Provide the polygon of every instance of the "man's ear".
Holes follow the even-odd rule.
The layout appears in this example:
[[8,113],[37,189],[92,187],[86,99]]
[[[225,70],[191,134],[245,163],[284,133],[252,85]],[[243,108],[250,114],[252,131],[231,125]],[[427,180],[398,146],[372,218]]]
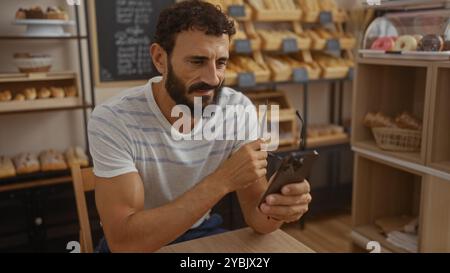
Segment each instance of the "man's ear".
[[166,71],[167,67],[167,63],[166,62],[167,58],[167,54],[165,50],[158,44],[157,43],[153,43],[150,47],[150,51],[153,63],[160,74],[164,75]]

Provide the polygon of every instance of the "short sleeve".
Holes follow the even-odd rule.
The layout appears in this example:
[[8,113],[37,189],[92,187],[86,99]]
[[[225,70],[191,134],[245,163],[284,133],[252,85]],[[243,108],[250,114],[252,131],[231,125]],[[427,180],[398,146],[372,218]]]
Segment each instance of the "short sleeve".
[[93,159],[94,169],[94,174],[99,177],[110,178],[132,172],[137,172],[134,162],[133,157],[132,141],[127,129],[123,122],[113,109],[107,106],[99,105],[93,112],[90,118],[88,126],[88,132],[90,151]]
[[237,129],[235,136],[245,132],[245,137],[244,139],[237,137],[234,144],[232,149],[232,153],[236,152],[243,146],[256,140],[260,137],[259,135],[258,128],[259,128],[258,124],[257,109],[250,100],[246,96],[242,94],[237,105],[244,107],[245,111],[239,111],[238,113],[236,131]]

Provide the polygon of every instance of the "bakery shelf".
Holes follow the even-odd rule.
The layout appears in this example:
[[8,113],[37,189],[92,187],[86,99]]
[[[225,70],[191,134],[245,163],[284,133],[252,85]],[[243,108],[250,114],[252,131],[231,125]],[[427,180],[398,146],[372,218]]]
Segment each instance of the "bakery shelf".
[[[396,246],[387,241],[385,237],[379,233],[375,225],[365,225],[363,226],[356,227],[352,229],[352,238],[356,244],[365,249],[367,245],[367,242],[371,241],[375,241],[380,243],[381,247],[381,252],[407,253],[409,252],[402,248]],[[359,237],[361,236],[365,238],[364,242],[359,243]]]
[[386,151],[379,148],[376,144],[374,140],[367,140],[363,141],[353,142],[352,145],[354,147],[370,151],[389,156],[406,161],[416,163],[420,163],[422,162],[420,153],[398,152]]
[[421,247],[423,252],[450,252],[450,246],[450,184],[449,180],[445,180],[432,176],[428,176],[425,180],[424,189],[423,188],[424,194],[422,204],[422,210],[423,210]]
[[427,159],[428,164],[432,167],[445,172],[450,173],[450,124],[449,120],[450,114],[450,64],[444,64],[436,66],[434,78],[435,86],[435,92],[433,96],[430,121],[431,121],[430,130],[431,134],[428,145],[429,147]]
[[425,197],[424,193],[425,175],[418,174],[413,170],[401,167],[389,166],[356,153],[355,160],[352,212],[353,215],[352,224],[354,230],[362,235],[380,243],[385,247],[395,252],[406,252],[402,248],[398,248],[387,242],[384,238],[384,234],[378,233],[375,223],[381,218],[390,217],[397,217],[408,216],[419,220],[418,240],[417,243],[420,251],[421,244],[422,226],[421,218],[422,212],[422,205],[421,201]]
[[[429,116],[429,103],[431,95],[432,75],[432,68],[430,62],[402,61],[397,62],[389,61],[385,63],[382,61],[374,59],[360,59],[356,69],[355,93],[353,97],[353,125],[352,143],[355,147],[366,148],[378,152],[388,154],[406,160],[417,163],[425,164],[426,154],[426,146],[428,132],[429,128],[428,124]],[[421,147],[420,152],[416,154],[397,152],[389,152],[383,151],[376,146],[373,134],[370,128],[366,127],[363,123],[365,117],[369,112],[376,113],[380,112],[393,118],[401,114],[406,111],[422,121]]]
[[10,73],[0,74],[0,83],[12,83],[16,82],[18,83],[22,82],[41,81],[67,80],[76,79],[76,74],[72,72],[51,72],[47,73],[32,73],[28,74],[22,73]]
[[0,40],[70,40],[87,39],[88,37],[84,35],[80,36],[79,35],[63,36],[23,36],[5,35],[0,35]]
[[308,138],[306,142],[307,149],[308,148],[313,148],[343,144],[349,143],[350,141],[348,134],[344,133],[340,134],[338,134],[313,138]]
[[82,105],[80,98],[76,98],[48,99],[38,99],[30,101],[22,101],[0,102],[0,115],[7,114],[15,113],[32,112],[42,111],[61,110],[67,110],[88,109],[93,106],[87,104]]
[[24,175],[20,175],[13,177],[6,178],[0,179],[0,192],[4,192],[9,191],[26,189],[36,187],[52,185],[67,183],[72,181],[71,175],[69,170],[63,170],[65,171],[43,172],[33,173]]

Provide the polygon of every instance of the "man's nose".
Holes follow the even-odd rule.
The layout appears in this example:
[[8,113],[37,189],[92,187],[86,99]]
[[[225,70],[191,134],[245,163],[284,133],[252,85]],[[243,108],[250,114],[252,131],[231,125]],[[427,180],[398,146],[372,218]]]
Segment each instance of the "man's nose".
[[203,69],[202,76],[202,81],[206,83],[211,86],[217,86],[220,84],[221,80],[215,64],[211,64],[209,65]]

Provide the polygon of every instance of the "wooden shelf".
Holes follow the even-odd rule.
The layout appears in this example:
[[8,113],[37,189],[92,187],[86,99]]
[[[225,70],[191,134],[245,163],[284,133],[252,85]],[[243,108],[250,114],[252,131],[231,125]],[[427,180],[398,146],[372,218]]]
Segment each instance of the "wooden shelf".
[[306,142],[307,149],[308,148],[314,148],[319,147],[336,145],[349,143],[350,141],[348,134],[344,133],[343,134],[339,134],[321,137],[313,138],[308,138]]
[[450,161],[446,162],[444,162],[430,163],[431,167],[444,172],[450,173]]
[[368,241],[374,241],[379,242],[383,249],[384,248],[385,248],[389,251],[397,253],[409,253],[407,250],[396,246],[391,243],[387,241],[386,237],[379,233],[378,228],[374,225],[364,225],[366,226],[361,226],[353,228],[353,232],[355,232],[364,237],[368,239]]
[[86,39],[89,37],[85,36],[75,36],[77,35],[69,36],[63,36],[59,37],[49,36],[32,36],[34,37],[26,36],[18,36],[10,35],[6,35],[4,36],[0,36],[0,40],[69,40]]
[[[371,59],[361,59],[357,66],[357,72],[355,86],[355,93],[353,99],[353,110],[352,127],[353,129],[352,140],[353,145],[379,152],[416,163],[425,164],[426,160],[426,155],[427,139],[429,127],[429,107],[432,91],[432,67],[430,62],[416,61],[402,61],[391,64],[391,60],[388,60],[387,65],[383,60]],[[402,153],[382,151],[375,144],[373,133],[370,129],[363,124],[363,120],[369,112],[375,113],[380,112],[394,119],[403,112],[407,112],[420,119],[423,123],[421,147],[421,151],[417,154],[413,153]]]
[[47,73],[32,73],[28,74],[22,73],[6,73],[0,74],[0,83],[28,82],[41,81],[46,81],[65,80],[76,79],[76,74],[73,72],[51,72]]
[[72,179],[70,175],[69,176],[65,175],[67,176],[63,176],[54,178],[45,179],[33,180],[31,179],[28,181],[17,183],[6,184],[2,185],[0,182],[0,192],[4,192],[9,191],[26,189],[30,188],[60,184],[67,183],[71,181]]
[[450,63],[444,63],[438,65],[435,70],[434,80],[436,89],[434,90],[431,108],[430,121],[431,120],[427,154],[427,163],[432,167],[450,174]]
[[422,162],[420,153],[398,152],[386,151],[379,148],[376,144],[374,140],[368,140],[364,141],[358,141],[351,144],[355,147],[375,152],[389,156],[390,156],[403,160],[410,162],[416,163],[420,163]]
[[[74,97],[76,98],[71,98],[53,99],[55,98],[47,99],[38,99],[30,101],[20,101],[0,102],[0,114],[12,113],[23,112],[29,112],[51,110],[74,109],[83,109],[85,106],[81,102],[80,98]],[[90,107],[86,105],[87,108]]]
[[[416,174],[408,169],[386,165],[384,163],[367,158],[359,154],[355,154],[355,161],[352,212],[353,221],[352,225],[354,229],[364,236],[381,243],[386,247],[395,252],[405,252],[388,243],[384,237],[378,233],[375,223],[378,219],[388,217],[393,217],[405,215],[416,217],[420,220],[422,215],[423,199],[425,195],[423,188],[426,183],[425,176]],[[421,224],[419,224],[419,241],[421,233]]]

